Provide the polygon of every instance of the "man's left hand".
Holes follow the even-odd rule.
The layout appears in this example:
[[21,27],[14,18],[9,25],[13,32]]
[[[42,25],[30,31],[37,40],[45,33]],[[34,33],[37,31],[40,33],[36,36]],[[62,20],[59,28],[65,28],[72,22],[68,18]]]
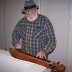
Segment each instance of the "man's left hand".
[[46,56],[44,52],[42,51],[40,51],[38,52],[36,57],[38,57],[42,59],[46,59]]

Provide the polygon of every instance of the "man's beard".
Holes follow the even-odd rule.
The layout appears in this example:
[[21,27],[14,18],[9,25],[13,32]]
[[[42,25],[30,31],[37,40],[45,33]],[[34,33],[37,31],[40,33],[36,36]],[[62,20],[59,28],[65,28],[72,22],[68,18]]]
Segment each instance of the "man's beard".
[[28,17],[27,16],[27,20],[31,21],[35,21],[37,19],[38,15],[34,15],[36,16]]

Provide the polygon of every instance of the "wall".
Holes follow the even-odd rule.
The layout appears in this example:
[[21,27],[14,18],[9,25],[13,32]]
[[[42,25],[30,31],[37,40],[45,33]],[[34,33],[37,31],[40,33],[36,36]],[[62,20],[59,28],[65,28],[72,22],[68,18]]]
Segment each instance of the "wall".
[[4,19],[4,0],[0,0],[0,49],[5,49],[5,32]]
[[70,19],[69,28],[69,33],[68,44],[68,48],[67,61],[67,71],[65,72],[72,72],[72,0],[70,0],[70,16],[69,21]]
[[24,0],[5,0],[5,27],[6,31],[5,29],[6,35],[6,48],[8,48],[13,47],[11,42],[12,40],[11,41],[12,32],[19,19],[23,16],[21,13],[21,11],[24,5]]

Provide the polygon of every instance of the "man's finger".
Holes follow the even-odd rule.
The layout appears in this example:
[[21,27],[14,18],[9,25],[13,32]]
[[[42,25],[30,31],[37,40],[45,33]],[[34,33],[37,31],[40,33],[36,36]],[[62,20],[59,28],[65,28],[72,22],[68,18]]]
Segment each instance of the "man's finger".
[[35,56],[41,58],[46,59],[46,55],[44,53],[41,52],[37,53],[37,56]]

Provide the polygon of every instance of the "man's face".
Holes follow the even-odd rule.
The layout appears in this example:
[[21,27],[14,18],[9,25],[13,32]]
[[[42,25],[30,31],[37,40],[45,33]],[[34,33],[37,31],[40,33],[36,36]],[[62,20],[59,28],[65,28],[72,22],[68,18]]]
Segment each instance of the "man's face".
[[25,14],[28,20],[29,19],[31,20],[34,19],[36,15],[37,17],[37,10],[33,10],[26,12],[26,14]]

